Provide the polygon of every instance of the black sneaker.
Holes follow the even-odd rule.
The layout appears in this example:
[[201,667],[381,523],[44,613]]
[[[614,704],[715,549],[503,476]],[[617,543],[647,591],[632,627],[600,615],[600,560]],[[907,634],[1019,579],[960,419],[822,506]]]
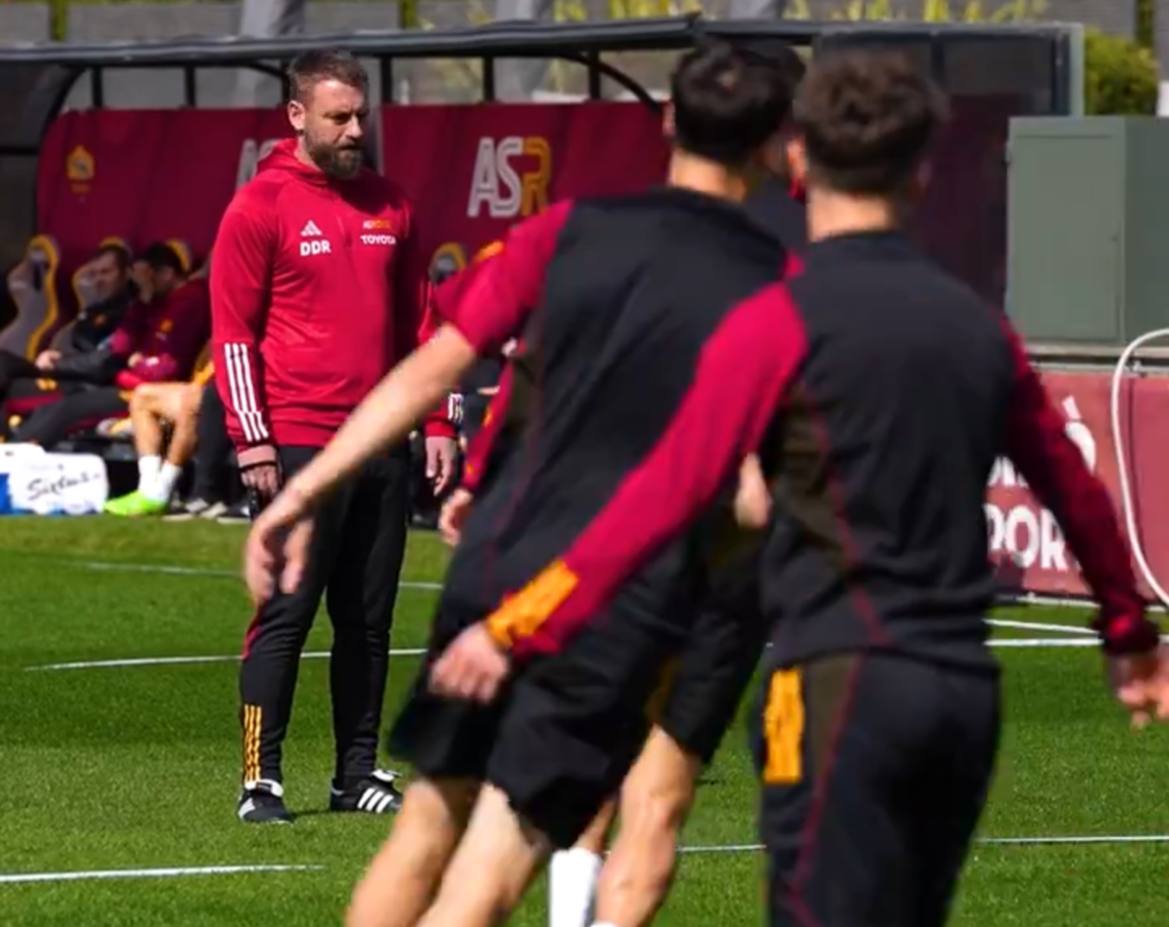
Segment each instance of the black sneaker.
[[182,502],[173,501],[163,517],[164,521],[172,522],[189,521],[198,518],[213,519],[227,511],[227,506],[220,502],[212,502],[197,498]]
[[395,813],[401,808],[403,796],[394,784],[399,774],[388,770],[377,770],[355,785],[342,791],[333,786],[330,789],[330,811],[358,812],[377,814]]
[[242,790],[237,809],[237,815],[244,823],[292,823],[292,818],[283,801],[283,789],[280,783],[270,780],[260,780]]
[[224,525],[239,524],[248,524],[251,520],[251,514],[246,495],[224,511],[215,518],[216,522]]

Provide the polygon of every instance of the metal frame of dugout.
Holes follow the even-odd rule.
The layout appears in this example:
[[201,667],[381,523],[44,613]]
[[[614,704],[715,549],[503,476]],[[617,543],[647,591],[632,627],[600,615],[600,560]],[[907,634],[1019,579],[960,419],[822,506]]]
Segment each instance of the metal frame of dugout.
[[710,38],[764,45],[781,42],[818,52],[831,47],[878,44],[903,48],[927,66],[943,87],[948,87],[952,61],[962,57],[968,80],[971,67],[991,47],[1019,64],[1017,77],[988,66],[986,79],[1023,97],[1030,115],[1077,115],[1082,112],[1083,30],[1079,24],[980,25],[891,22],[887,23],[814,22],[787,20],[707,20],[695,14],[688,17],[550,24],[533,21],[509,21],[449,30],[404,30],[271,38],[227,37],[80,44],[50,43],[0,45],[0,172],[0,199],[7,207],[0,216],[0,267],[15,261],[34,230],[37,157],[43,136],[79,80],[89,80],[93,108],[106,105],[102,74],[108,68],[183,70],[183,106],[199,106],[197,74],[202,69],[247,69],[283,80],[283,66],[301,51],[333,43],[379,63],[375,73],[383,103],[394,103],[396,61],[442,58],[481,61],[481,99],[495,99],[497,62],[502,59],[548,59],[574,62],[587,70],[587,98],[602,98],[604,79],[610,80],[649,107],[659,106],[649,91],[611,58],[619,52],[678,52]]

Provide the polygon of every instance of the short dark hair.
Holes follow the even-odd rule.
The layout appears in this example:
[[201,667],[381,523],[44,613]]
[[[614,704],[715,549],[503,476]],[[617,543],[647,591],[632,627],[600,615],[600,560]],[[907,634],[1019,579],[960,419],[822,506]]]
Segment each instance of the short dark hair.
[[179,275],[185,275],[183,260],[175,248],[164,242],[156,242],[147,247],[138,259],[144,262],[153,270],[159,270],[169,268]]
[[369,85],[369,78],[366,69],[352,53],[338,48],[310,50],[296,57],[289,65],[287,75],[291,98],[303,103],[307,102],[315,85],[325,80],[333,79],[367,93]]
[[793,46],[781,40],[754,40],[743,46],[747,52],[773,64],[783,76],[788,88],[789,98],[794,99],[807,70],[805,60]]
[[113,242],[109,242],[100,246],[94,254],[94,260],[110,254],[114,257],[119,272],[126,273],[130,266],[131,258],[128,249],[123,245]]
[[797,94],[794,109],[794,119],[803,134],[813,179],[841,192],[878,195],[894,193],[903,188],[921,162],[938,126],[946,119],[946,100],[939,88],[902,53],[879,50],[850,50],[829,53],[814,61]]
[[674,112],[676,143],[683,150],[731,167],[744,165],[753,152],[780,128],[791,106],[791,88],[782,68],[773,58],[722,42],[710,42],[690,51],[682,57],[672,77],[671,84]]

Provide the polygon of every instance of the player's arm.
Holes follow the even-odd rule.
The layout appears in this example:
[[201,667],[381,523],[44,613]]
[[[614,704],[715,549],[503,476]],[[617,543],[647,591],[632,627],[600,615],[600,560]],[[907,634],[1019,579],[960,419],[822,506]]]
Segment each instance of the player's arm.
[[482,425],[467,449],[461,484],[444,504],[440,516],[438,526],[443,539],[452,547],[459,542],[463,524],[481,484],[482,479],[498,446],[498,438],[507,416],[514,378],[514,365],[509,361],[504,367],[499,384],[487,408]]
[[1007,452],[1040,502],[1054,513],[1092,591],[1102,609],[1094,625],[1100,635],[1106,652],[1125,653],[1148,650],[1157,644],[1157,628],[1145,618],[1144,603],[1135,585],[1127,543],[1121,533],[1110,498],[1101,482],[1090,473],[1078,448],[1066,434],[1063,418],[1053,406],[1016,333],[1007,330],[1016,371],[1006,435]]
[[[768,288],[734,309],[702,350],[692,385],[663,436],[561,558],[554,561],[527,586],[486,619],[483,627],[495,644],[519,659],[538,652],[554,652],[605,604],[626,580],[709,507],[746,454],[754,450],[801,365],[807,347],[802,322],[785,289],[777,285]],[[435,668],[436,678],[448,668],[439,663]]]
[[220,225],[214,249],[216,258],[210,277],[213,356],[222,376],[216,377],[216,386],[224,404],[226,429],[236,449],[242,479],[250,490],[269,500],[278,489],[278,463],[264,394],[260,345],[264,331],[277,244],[278,228],[275,215],[264,205],[237,199],[229,206]]
[[[396,261],[392,308],[394,325],[395,349],[399,358],[404,357],[435,334],[436,328],[432,311],[433,289],[421,251],[415,213],[407,207],[406,226]],[[451,413],[453,405],[448,394],[424,416],[422,425],[425,438],[427,479],[432,479],[436,495],[442,492],[453,475],[457,453],[455,422]]]
[[513,229],[502,252],[473,270],[447,320],[431,337],[391,370],[361,403],[321,453],[297,473],[253,527],[246,552],[245,577],[253,596],[261,601],[269,596],[279,575],[282,588],[293,589],[299,582],[309,528],[302,528],[298,536],[286,539],[286,533],[342,482],[376,454],[405,438],[420,419],[433,410],[479,356],[492,356],[522,327],[528,315],[539,303],[546,271],[569,206],[556,206]]
[[1131,714],[1135,726],[1141,727],[1154,717],[1162,721],[1169,720],[1169,650],[1160,644],[1158,628],[1144,616],[1144,603],[1137,590],[1130,563],[1128,546],[1118,526],[1112,504],[1101,482],[1090,473],[1077,447],[1066,435],[1062,418],[1052,405],[1016,334],[1008,328],[1016,371],[1007,438],[1007,452],[1040,502],[1053,511],[1101,609],[1094,623],[1108,658],[1108,677],[1117,698]]

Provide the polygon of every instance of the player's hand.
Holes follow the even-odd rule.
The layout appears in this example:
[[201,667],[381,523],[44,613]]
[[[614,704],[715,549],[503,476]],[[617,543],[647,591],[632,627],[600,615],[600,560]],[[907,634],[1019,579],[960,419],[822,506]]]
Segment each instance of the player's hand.
[[431,670],[429,683],[431,691],[446,697],[489,703],[496,697],[509,672],[509,662],[507,656],[492,639],[483,622],[479,622],[461,633],[444,652]]
[[1143,728],[1154,720],[1164,722],[1169,721],[1169,648],[1162,644],[1148,653],[1108,657],[1108,674],[1110,683],[1117,698],[1129,712],[1134,728]]
[[445,542],[452,547],[459,543],[463,523],[469,511],[474,498],[472,493],[467,489],[460,487],[447,499],[442,508],[438,523],[440,533]]
[[751,454],[744,459],[740,469],[738,485],[734,501],[734,510],[737,523],[743,527],[753,529],[762,529],[766,527],[770,518],[772,502],[770,492],[763,474],[760,461],[757,455]]
[[439,497],[453,480],[458,451],[457,444],[454,438],[441,436],[429,436],[425,438],[426,456],[426,478],[432,482],[434,494]]
[[255,520],[244,547],[243,578],[254,603],[258,607],[274,596],[277,590],[290,595],[299,585],[306,569],[313,530],[313,524],[305,497],[290,487],[277,495],[273,501]]
[[62,356],[60,351],[52,349],[48,349],[40,352],[34,362],[35,366],[42,371],[52,371]]
[[280,489],[280,478],[279,459],[275,448],[271,445],[259,445],[239,452],[238,459],[241,482],[258,500],[263,505],[267,505],[276,496]]

